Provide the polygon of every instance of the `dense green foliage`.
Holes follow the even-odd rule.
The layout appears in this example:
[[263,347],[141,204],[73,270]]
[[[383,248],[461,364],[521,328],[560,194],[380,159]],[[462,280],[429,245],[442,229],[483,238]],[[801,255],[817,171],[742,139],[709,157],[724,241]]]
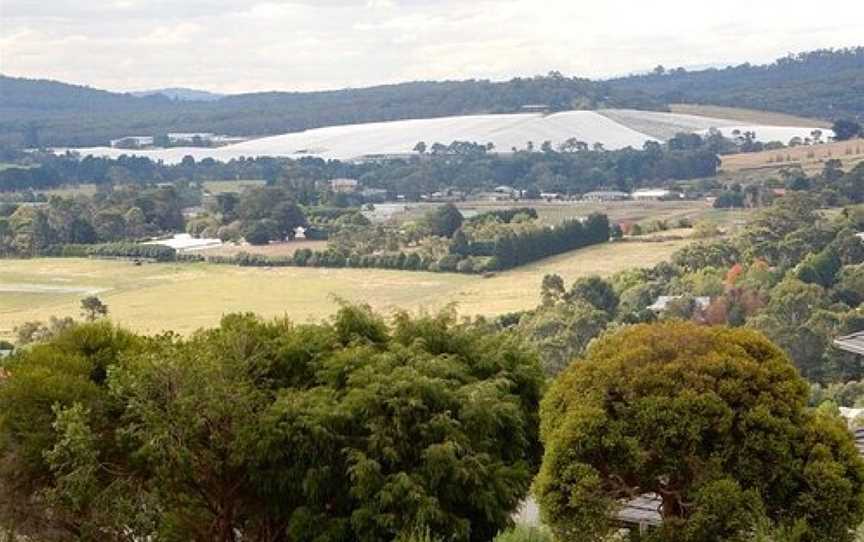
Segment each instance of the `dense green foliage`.
[[[603,279],[596,277],[581,278],[568,290],[562,277],[553,274],[543,278],[540,307],[502,318],[500,324],[506,327],[514,326],[539,349],[546,374],[555,375],[609,326],[678,318],[708,325],[748,326],[764,333],[788,354],[802,374],[813,382],[831,384],[864,379],[864,369],[855,355],[834,347],[833,338],[864,329],[864,241],[854,233],[864,231],[864,207],[848,206],[840,214],[820,209],[821,203],[836,197],[830,192],[790,192],[774,201],[772,205],[758,212],[737,235],[711,239],[694,242],[678,250],[669,261],[648,269],[629,269]],[[659,309],[649,309],[663,295],[672,299]],[[858,178],[864,170],[861,165],[843,178]],[[858,398],[845,398],[843,404],[850,407]]]
[[[148,188],[131,186],[100,192],[92,197],[65,198],[53,197],[43,206],[9,204],[0,206],[0,256],[29,256],[41,254],[60,255],[79,255],[81,251],[91,252],[106,251],[104,255],[133,256],[162,259],[161,247],[137,246],[133,242],[155,235],[182,230],[184,221],[181,211],[183,203],[177,189],[172,187]],[[97,243],[108,243],[101,248],[85,248],[80,245],[92,245]],[[122,242],[123,248],[118,248],[117,242]]]
[[659,67],[653,74],[627,77],[610,81],[611,86],[621,91],[640,92],[666,103],[685,103],[708,104],[773,111],[830,119],[864,119],[864,102],[860,99],[864,92],[864,47],[834,50],[820,50],[784,57],[771,64],[758,66],[746,64],[724,68],[689,72],[682,69],[665,70]]
[[104,322],[76,326],[5,361],[0,388],[0,526],[42,541],[60,540],[327,541],[374,541],[403,539],[427,531],[432,539],[488,541],[511,524],[510,515],[526,494],[540,457],[537,412],[543,378],[534,356],[511,334],[496,332],[486,324],[457,321],[453,314],[413,317],[400,313],[389,326],[377,315],[361,307],[343,307],[330,323],[298,326],[286,321],[263,322],[249,315],[225,316],[220,326],[183,339],[171,334],[148,338],[131,335]]
[[800,541],[850,541],[855,528],[864,518],[864,464],[841,420],[807,410],[808,387],[781,350],[754,331],[701,327],[688,322],[633,326],[598,340],[585,355],[558,377],[542,402],[541,432],[546,454],[534,488],[545,519],[560,540],[602,541],[614,530],[612,517],[623,503],[639,494],[654,493],[662,499],[663,526],[649,536],[650,540],[708,542],[744,541],[764,518],[776,525],[797,528]]

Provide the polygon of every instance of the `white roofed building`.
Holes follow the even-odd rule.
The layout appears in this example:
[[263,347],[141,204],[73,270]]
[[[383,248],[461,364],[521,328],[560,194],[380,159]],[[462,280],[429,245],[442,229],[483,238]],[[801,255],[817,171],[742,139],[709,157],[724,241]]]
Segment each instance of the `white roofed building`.
[[680,198],[680,194],[667,189],[657,188],[650,188],[646,189],[641,189],[635,190],[632,194],[632,198],[635,200],[659,200],[678,199]]

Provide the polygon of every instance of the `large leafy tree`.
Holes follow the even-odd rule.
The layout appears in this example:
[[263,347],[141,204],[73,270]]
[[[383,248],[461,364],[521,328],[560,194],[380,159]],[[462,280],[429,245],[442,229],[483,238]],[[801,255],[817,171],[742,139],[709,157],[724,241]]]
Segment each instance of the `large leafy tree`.
[[463,221],[463,217],[460,211],[452,204],[449,203],[431,210],[426,214],[425,219],[431,233],[438,236],[450,238],[461,226]]
[[418,317],[398,314],[391,325],[366,308],[347,306],[329,323],[297,326],[287,321],[263,322],[251,315],[227,315],[218,328],[201,331],[186,339],[170,335],[142,339],[114,329],[106,322],[82,325],[19,354],[6,364],[0,397],[0,527],[27,517],[27,529],[19,531],[40,540],[91,538],[103,540],[284,541],[379,541],[425,532],[449,540],[486,541],[511,523],[511,514],[525,496],[540,459],[537,413],[543,379],[536,356],[513,335],[495,332],[486,324],[459,321],[452,313]]
[[541,410],[541,433],[546,452],[535,487],[544,518],[562,540],[604,540],[613,528],[612,517],[624,502],[640,494],[654,493],[662,499],[663,526],[654,534],[663,541],[712,541],[745,540],[756,524],[769,521],[782,528],[794,525],[802,541],[846,541],[852,538],[851,530],[864,519],[864,466],[842,421],[807,410],[808,387],[782,352],[757,332],[741,329],[699,327],[689,323],[672,323],[633,326],[598,340],[586,354],[559,377],[544,398]]

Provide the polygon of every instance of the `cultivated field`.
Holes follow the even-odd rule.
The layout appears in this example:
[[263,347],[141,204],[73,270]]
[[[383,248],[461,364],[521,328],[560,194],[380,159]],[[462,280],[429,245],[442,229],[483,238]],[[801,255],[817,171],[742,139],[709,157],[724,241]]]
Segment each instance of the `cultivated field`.
[[742,153],[722,157],[721,171],[730,174],[765,171],[772,172],[781,168],[800,166],[808,173],[814,173],[822,170],[826,161],[832,159],[842,160],[844,168],[850,168],[864,161],[864,139],[853,140],[807,146],[802,146],[755,153]]
[[364,269],[282,268],[246,268],[205,264],[151,264],[136,266],[126,262],[77,259],[0,260],[0,338],[11,338],[15,327],[29,320],[46,320],[51,316],[78,316],[80,299],[89,292],[96,292],[109,306],[113,320],[136,330],[151,333],[169,329],[184,333],[215,324],[223,314],[240,311],[252,311],[268,317],[286,315],[298,321],[320,319],[332,314],[337,305],[336,298],[367,303],[381,310],[437,308],[455,302],[461,314],[497,314],[536,307],[542,276],[557,272],[569,283],[581,276],[593,274],[607,275],[626,268],[652,265],[666,259],[687,241],[613,243],[591,247],[550,258],[488,278],[477,276]]
[[285,257],[292,256],[296,251],[301,249],[320,250],[325,250],[327,246],[327,241],[301,240],[271,244],[267,245],[255,245],[227,243],[217,247],[197,250],[193,253],[208,256],[231,256],[243,252],[251,254],[262,255],[270,257]]
[[740,108],[707,105],[687,104],[670,104],[670,110],[675,113],[726,119],[741,123],[780,126],[811,126],[821,128],[831,128],[831,123],[823,120],[796,116],[782,113]]

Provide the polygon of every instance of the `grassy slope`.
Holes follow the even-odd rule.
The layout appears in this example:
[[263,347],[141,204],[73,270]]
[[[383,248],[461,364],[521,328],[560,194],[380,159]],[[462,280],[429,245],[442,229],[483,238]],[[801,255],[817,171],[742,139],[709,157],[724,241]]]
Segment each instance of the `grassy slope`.
[[822,170],[826,161],[832,159],[839,159],[844,164],[844,168],[850,169],[864,160],[864,139],[851,140],[810,146],[803,146],[756,153],[744,153],[726,156],[722,157],[721,173],[735,173],[759,170],[768,171],[776,174],[776,170],[786,167],[800,166],[808,173],[813,174]]
[[734,120],[750,124],[762,124],[776,126],[815,126],[823,128],[830,128],[832,123],[822,120],[796,116],[782,113],[749,109],[707,105],[685,104],[670,104],[670,110],[675,113]]
[[[222,314],[239,311],[252,311],[267,316],[285,315],[300,321],[323,318],[332,313],[336,305],[336,297],[367,303],[384,310],[400,307],[408,309],[437,308],[455,302],[462,314],[497,314],[534,307],[537,303],[540,283],[545,274],[558,273],[568,282],[589,274],[608,274],[631,267],[652,265],[667,258],[687,241],[672,241],[660,243],[627,243],[596,246],[554,257],[486,279],[476,276],[373,270],[286,268],[246,268],[200,264],[154,264],[137,267],[125,262],[67,259],[0,260],[0,284],[43,284],[111,288],[99,296],[109,305],[112,317],[122,324],[143,332],[154,332],[169,329],[184,333],[216,323]],[[0,337],[9,338],[14,327],[28,320],[45,320],[50,316],[78,315],[79,294],[39,294],[2,292],[0,296]]]

